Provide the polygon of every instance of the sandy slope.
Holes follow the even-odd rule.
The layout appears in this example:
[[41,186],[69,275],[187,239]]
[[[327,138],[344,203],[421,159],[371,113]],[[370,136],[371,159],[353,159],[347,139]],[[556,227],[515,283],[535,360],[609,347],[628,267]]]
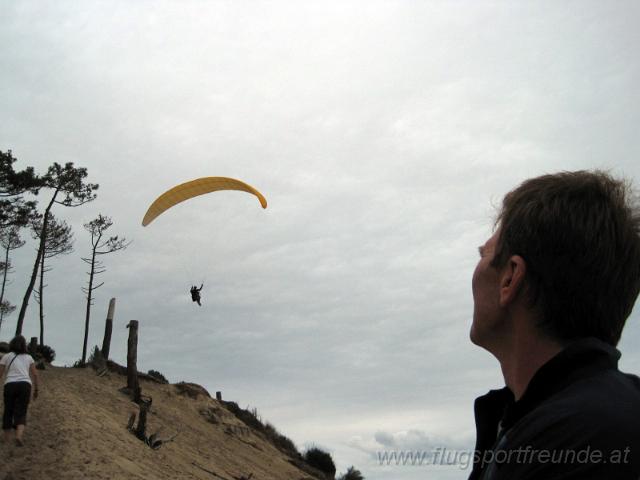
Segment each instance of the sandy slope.
[[196,400],[180,394],[175,386],[141,381],[143,394],[153,396],[153,404],[148,419],[148,435],[161,429],[161,437],[166,438],[179,431],[177,438],[154,451],[126,430],[129,414],[139,410],[119,389],[126,384],[126,378],[113,372],[99,378],[91,368],[83,369],[49,367],[40,373],[41,395],[30,407],[24,448],[0,443],[0,480],[43,479],[178,479],[235,480],[252,475],[251,480],[290,480],[313,479],[289,463],[285,456],[246,426],[214,399],[200,395]]

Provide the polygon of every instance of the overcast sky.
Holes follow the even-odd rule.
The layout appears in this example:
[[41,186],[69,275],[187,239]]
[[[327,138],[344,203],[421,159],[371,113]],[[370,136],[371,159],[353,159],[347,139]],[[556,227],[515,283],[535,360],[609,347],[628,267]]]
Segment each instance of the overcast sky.
[[[472,449],[475,435],[472,411],[473,398],[503,384],[497,361],[468,341],[472,309],[470,281],[479,246],[490,235],[495,209],[504,194],[526,178],[554,171],[601,168],[640,184],[639,4],[633,1],[427,2],[408,1],[89,1],[1,1],[0,8],[0,150],[12,150],[20,169],[32,164],[40,174],[53,162],[72,162],[89,170],[88,180],[100,184],[97,201],[75,209],[56,206],[54,213],[75,228],[75,253],[52,260],[45,293],[46,321],[45,341],[56,349],[58,365],[70,365],[81,357],[85,304],[81,288],[87,279],[80,257],[89,254],[89,235],[81,226],[101,213],[115,220],[111,232],[134,241],[127,250],[103,257],[106,268],[92,313],[89,347],[101,343],[109,298],[118,298],[111,357],[125,364],[128,320],[140,320],[139,368],[160,370],[170,381],[193,381],[257,411],[303,449],[313,443],[331,452],[340,472],[354,464],[369,479],[458,479],[469,475],[458,467],[380,467],[376,454],[382,450]],[[234,176],[260,189],[270,204],[265,211],[251,194],[221,191],[178,206],[143,228],[140,223],[149,203],[172,185],[203,176]],[[12,253],[15,270],[6,297],[19,306],[35,256],[34,243]],[[640,313],[635,309],[620,343],[623,370],[640,372]],[[37,304],[32,299],[23,330],[26,336],[38,336]],[[188,289],[203,282],[202,308],[191,302]],[[11,315],[0,330],[2,340],[11,338],[18,314]]]

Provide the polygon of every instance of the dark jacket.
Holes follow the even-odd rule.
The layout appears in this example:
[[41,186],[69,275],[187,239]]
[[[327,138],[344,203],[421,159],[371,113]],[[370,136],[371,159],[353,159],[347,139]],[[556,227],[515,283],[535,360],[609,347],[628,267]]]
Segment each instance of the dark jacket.
[[594,338],[585,338],[572,343],[540,368],[534,375],[521,399],[516,403],[510,389],[493,390],[475,401],[475,411],[477,436],[474,468],[468,480],[570,480],[638,480],[640,476],[640,380],[637,376],[619,372],[617,365],[621,353],[611,346]]

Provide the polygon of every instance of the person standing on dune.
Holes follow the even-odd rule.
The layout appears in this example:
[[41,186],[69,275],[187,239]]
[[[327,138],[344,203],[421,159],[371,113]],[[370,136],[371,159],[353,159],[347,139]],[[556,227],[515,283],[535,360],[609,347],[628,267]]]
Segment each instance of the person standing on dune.
[[38,377],[33,358],[27,352],[26,340],[21,334],[12,339],[9,345],[10,353],[4,355],[0,361],[0,378],[6,373],[4,388],[4,410],[2,426],[5,442],[10,442],[13,430],[15,429],[15,439],[18,446],[24,446],[23,436],[25,430],[27,410],[32,394],[34,401],[38,396]]

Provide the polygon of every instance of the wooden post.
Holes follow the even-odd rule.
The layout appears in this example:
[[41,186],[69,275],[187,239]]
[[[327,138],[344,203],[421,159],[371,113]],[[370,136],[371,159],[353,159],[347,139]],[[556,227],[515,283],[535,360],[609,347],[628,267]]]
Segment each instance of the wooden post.
[[102,352],[103,358],[107,361],[109,357],[111,337],[112,335],[113,320],[116,300],[115,298],[111,298],[109,304],[107,316],[105,324],[105,330],[102,347]]
[[148,404],[144,402],[139,403],[139,411],[138,424],[136,429],[134,433],[135,433],[136,437],[143,441],[147,440],[146,434],[146,430],[147,412],[149,408]]
[[217,391],[216,394],[216,399],[219,401],[223,400],[222,399],[222,395],[221,391]]
[[137,354],[138,332],[138,320],[131,320],[127,326],[129,330],[127,358],[127,387],[131,392],[134,397],[139,395],[139,386],[137,374]]

